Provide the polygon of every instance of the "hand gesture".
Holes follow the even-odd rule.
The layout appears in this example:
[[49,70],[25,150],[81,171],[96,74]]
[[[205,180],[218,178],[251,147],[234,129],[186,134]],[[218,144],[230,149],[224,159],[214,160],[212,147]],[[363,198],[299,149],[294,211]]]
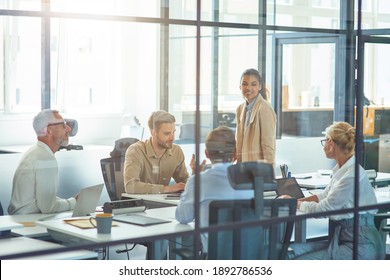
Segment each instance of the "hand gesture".
[[[192,172],[192,174],[195,174],[196,169],[195,160],[195,154],[193,154],[191,160],[190,165]],[[199,170],[202,171],[204,170],[204,167],[206,163],[206,160],[203,160],[200,165]]]

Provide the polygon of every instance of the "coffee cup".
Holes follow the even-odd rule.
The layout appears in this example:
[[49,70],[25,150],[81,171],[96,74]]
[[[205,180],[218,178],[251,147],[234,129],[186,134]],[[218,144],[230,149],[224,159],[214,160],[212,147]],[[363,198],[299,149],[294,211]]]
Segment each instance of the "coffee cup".
[[92,225],[96,228],[97,228],[97,232],[100,234],[107,234],[111,233],[111,230],[113,217],[111,213],[102,213],[100,214],[96,214],[95,217],[91,217],[89,220]]

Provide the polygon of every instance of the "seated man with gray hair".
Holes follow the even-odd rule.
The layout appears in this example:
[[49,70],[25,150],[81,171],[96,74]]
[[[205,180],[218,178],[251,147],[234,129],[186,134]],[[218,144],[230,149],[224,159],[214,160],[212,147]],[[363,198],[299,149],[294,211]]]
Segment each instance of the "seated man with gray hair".
[[69,141],[69,132],[72,130],[57,110],[44,109],[34,117],[33,126],[37,136],[37,143],[33,146],[24,154],[14,175],[11,200],[8,209],[8,214],[52,213],[73,210],[76,204],[76,196],[66,199],[60,198],[56,196],[59,184],[58,164],[54,154],[59,150],[60,146],[66,146]]

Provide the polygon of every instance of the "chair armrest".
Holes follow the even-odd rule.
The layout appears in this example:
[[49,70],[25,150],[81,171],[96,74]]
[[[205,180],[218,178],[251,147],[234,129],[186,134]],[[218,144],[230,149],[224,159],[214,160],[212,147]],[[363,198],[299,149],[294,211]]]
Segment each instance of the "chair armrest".
[[[194,260],[195,258],[194,252],[192,248],[174,248],[176,249],[172,249],[172,251],[173,253],[178,255],[179,256],[184,260]],[[200,259],[204,260],[207,259],[207,253],[200,253],[199,255]]]
[[190,260],[194,259],[194,253],[192,249],[186,248],[174,248],[176,249],[172,249],[172,251],[173,253],[178,255],[179,256],[184,260]]
[[384,219],[385,220],[390,219],[390,213],[376,213],[374,217],[374,222],[377,229],[383,232],[389,232],[390,228],[390,225],[388,224],[384,224],[386,225],[381,226]]

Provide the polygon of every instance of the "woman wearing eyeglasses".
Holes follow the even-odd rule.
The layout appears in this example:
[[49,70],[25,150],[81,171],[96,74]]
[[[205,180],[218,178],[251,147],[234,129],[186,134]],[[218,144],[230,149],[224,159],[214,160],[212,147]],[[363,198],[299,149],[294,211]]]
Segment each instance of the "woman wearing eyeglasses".
[[[322,193],[304,198],[298,200],[297,208],[304,213],[313,213],[331,211],[352,208],[354,207],[355,179],[355,158],[354,154],[355,142],[355,129],[349,124],[345,122],[337,122],[326,128],[326,138],[321,141],[326,157],[335,160],[337,164],[333,169],[333,175],[329,184]],[[310,242],[290,245],[294,252],[292,259],[353,259],[354,219],[354,212],[348,212],[330,216],[330,241]],[[363,211],[359,211],[358,253],[357,255],[358,259],[383,259],[385,254],[384,249],[384,245],[374,224],[374,215],[377,210],[367,210]],[[359,165],[359,206],[373,205],[378,204],[374,192],[364,169]]]

